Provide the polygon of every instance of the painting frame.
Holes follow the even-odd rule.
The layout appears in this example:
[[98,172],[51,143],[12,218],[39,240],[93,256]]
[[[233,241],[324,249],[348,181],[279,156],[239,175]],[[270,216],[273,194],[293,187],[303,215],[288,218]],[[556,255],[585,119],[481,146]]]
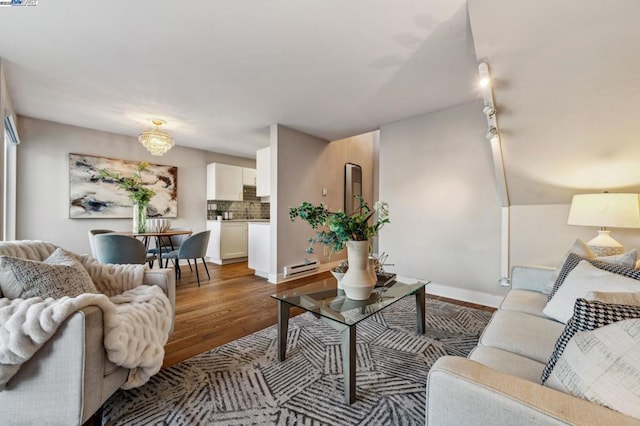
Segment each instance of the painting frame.
[[[69,153],[69,219],[116,219],[133,217],[133,205],[126,191],[118,187],[116,182],[110,179],[104,180],[100,178],[100,170],[105,169],[124,177],[131,177],[137,169],[139,161],[128,160],[84,154]],[[150,164],[142,173],[143,181],[146,187],[157,192],[148,205],[147,214],[149,218],[178,218],[178,168],[173,166]]]

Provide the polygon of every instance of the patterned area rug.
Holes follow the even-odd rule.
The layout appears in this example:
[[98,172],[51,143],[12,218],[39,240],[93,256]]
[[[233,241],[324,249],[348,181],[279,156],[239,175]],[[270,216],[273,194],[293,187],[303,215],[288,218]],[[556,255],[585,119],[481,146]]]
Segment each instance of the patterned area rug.
[[292,318],[289,327],[287,357],[284,362],[277,362],[277,327],[273,326],[222,346],[161,371],[142,387],[128,391],[119,391],[105,404],[103,425],[247,425],[251,424],[304,425],[424,425],[426,377],[431,365],[442,355],[466,356],[475,345],[491,314],[486,312],[428,299],[426,307],[426,328],[424,336],[416,334],[415,298],[407,297],[357,325],[357,401],[351,405],[344,403],[340,333],[309,313]]

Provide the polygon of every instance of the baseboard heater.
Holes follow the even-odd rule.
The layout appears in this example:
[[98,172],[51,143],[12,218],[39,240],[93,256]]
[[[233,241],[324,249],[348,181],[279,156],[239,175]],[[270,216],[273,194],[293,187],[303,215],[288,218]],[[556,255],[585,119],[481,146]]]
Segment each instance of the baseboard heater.
[[291,265],[284,266],[284,278],[287,278],[301,274],[316,270],[319,268],[319,264],[317,260],[309,261],[309,262]]

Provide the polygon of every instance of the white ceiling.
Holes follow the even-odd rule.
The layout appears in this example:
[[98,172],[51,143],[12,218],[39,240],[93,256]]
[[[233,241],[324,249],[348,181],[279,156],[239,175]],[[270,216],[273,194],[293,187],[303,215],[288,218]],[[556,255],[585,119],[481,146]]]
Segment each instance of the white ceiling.
[[253,158],[256,149],[269,145],[268,127],[276,122],[331,141],[373,130],[383,124],[468,102],[479,97],[475,87],[477,64],[464,0],[268,0],[205,0],[185,2],[102,0],[40,0],[38,7],[4,8],[0,11],[0,55],[7,65],[10,94],[18,114],[57,122],[133,136],[150,127],[150,118],[163,118],[179,145]]
[[508,0],[469,0],[469,12],[478,59],[488,60],[496,84],[494,90],[502,138],[505,166],[511,202],[515,204],[568,203],[576,192],[640,192],[640,115],[640,0],[618,0],[610,2],[599,0],[540,0],[527,2]]

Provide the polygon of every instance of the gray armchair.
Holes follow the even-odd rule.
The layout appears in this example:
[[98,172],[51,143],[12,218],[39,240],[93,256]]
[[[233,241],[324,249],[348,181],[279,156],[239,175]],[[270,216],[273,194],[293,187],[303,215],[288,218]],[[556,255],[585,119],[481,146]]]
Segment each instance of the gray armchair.
[[[96,306],[88,306],[70,316],[47,343],[29,360],[24,364],[0,394],[0,424],[20,424],[80,425],[87,421],[117,389],[126,382],[129,370],[115,365],[108,360],[103,343],[103,311]],[[52,244],[39,241],[0,242],[0,255],[4,255],[40,261],[46,259],[58,247]],[[143,285],[158,285],[168,297],[175,312],[175,277],[169,270],[146,270],[143,280]],[[88,264],[93,268],[108,268],[117,272],[119,265],[100,265],[88,256],[77,256],[86,269]]]

